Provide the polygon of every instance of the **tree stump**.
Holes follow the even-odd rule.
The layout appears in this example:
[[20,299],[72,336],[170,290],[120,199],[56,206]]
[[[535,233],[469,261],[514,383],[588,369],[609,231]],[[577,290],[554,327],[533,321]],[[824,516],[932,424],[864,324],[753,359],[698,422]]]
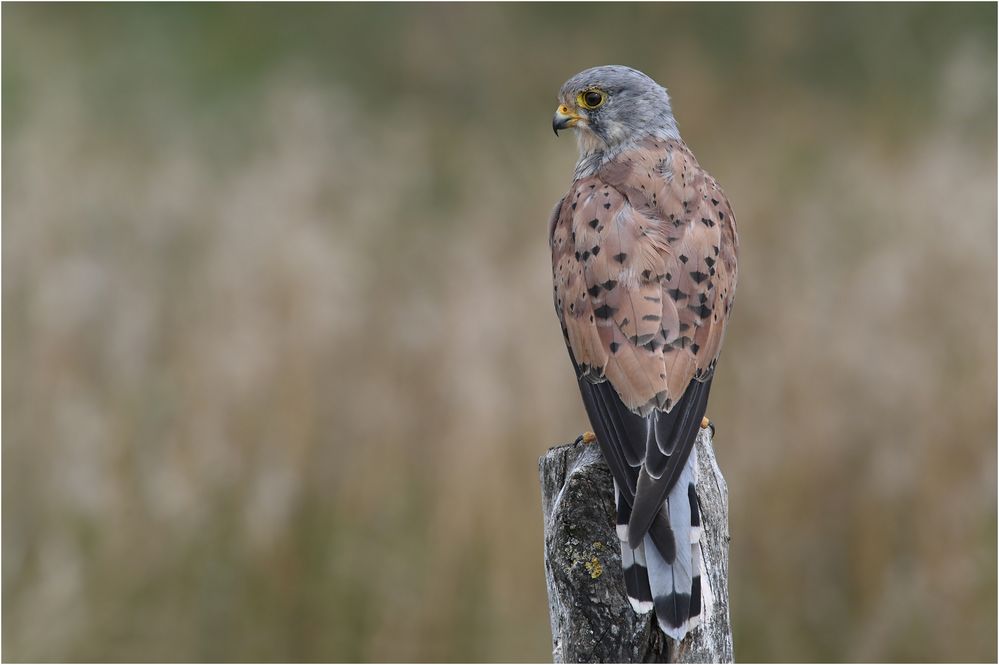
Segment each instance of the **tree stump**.
[[597,444],[578,443],[551,448],[539,461],[544,516],[545,558],[554,663],[598,662],[732,663],[733,647],[729,615],[728,588],[728,521],[727,486],[713,454],[711,431],[702,428],[697,439],[699,477],[696,489],[700,504],[703,530],[702,543],[706,569],[702,574],[706,608],[700,625],[678,644],[660,632],[653,613],[635,614],[625,595],[619,540],[616,535],[612,477]]

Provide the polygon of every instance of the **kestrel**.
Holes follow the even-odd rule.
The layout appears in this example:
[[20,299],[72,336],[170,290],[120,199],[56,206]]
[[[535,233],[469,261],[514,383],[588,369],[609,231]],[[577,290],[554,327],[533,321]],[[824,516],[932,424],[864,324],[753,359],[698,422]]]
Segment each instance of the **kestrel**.
[[654,610],[662,631],[678,641],[699,623],[702,608],[699,510],[695,490],[697,467],[693,444],[701,424],[726,325],[733,306],[737,277],[738,238],[732,209],[718,184],[699,164],[680,136],[666,89],[645,74],[625,66],[603,66],[586,70],[570,78],[561,88],[553,129],[576,128],[580,154],[570,189],[553,211],[549,231],[552,254],[555,305],[587,413],[615,482],[617,522],[627,594],[636,613]]

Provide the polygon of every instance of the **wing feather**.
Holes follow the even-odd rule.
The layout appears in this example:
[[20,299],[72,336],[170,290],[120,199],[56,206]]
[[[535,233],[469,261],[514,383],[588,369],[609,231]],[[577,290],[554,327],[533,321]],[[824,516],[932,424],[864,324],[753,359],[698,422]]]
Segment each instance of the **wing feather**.
[[633,506],[629,540],[637,548],[684,466],[704,411],[711,378],[735,294],[737,241],[731,208],[717,184],[698,164],[683,142],[650,140],[603,165],[594,175],[576,181],[554,214],[551,229],[556,306],[577,373],[586,408],[624,499]]

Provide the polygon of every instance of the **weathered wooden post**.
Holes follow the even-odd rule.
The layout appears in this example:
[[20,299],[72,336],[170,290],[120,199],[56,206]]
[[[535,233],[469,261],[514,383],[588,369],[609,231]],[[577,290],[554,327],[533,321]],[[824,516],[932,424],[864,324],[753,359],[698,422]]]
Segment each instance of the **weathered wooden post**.
[[728,598],[728,520],[727,487],[713,454],[711,431],[702,428],[696,441],[699,469],[697,488],[703,527],[702,545],[706,566],[705,611],[702,624],[677,645],[658,629],[653,613],[637,615],[625,596],[619,542],[616,535],[612,477],[597,444],[579,443],[552,448],[539,461],[544,515],[545,561],[555,663],[596,662],[665,662],[688,663],[733,662],[733,651]]

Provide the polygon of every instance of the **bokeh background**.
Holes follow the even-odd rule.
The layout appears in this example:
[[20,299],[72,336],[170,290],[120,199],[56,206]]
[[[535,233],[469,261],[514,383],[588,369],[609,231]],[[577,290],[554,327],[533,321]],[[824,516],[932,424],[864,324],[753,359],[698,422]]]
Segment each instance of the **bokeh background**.
[[551,304],[546,221],[569,182],[576,146],[549,129],[557,89],[573,72],[598,63],[630,63],[669,86],[683,136],[733,200],[742,235],[740,294],[708,411],[718,425],[717,452],[731,491],[731,596],[737,658],[751,660],[995,660],[997,656],[996,373],[996,5],[909,5],[15,5],[3,4],[3,23],[3,431],[3,656],[5,660],[533,660],[550,659],[536,459],[551,445],[573,439],[586,425]]

